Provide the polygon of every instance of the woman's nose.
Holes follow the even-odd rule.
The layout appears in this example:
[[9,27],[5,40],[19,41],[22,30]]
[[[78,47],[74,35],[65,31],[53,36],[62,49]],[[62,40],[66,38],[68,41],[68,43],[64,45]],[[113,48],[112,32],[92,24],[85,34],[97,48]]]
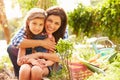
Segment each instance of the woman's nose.
[[50,27],[53,28],[54,28],[54,23],[51,23]]

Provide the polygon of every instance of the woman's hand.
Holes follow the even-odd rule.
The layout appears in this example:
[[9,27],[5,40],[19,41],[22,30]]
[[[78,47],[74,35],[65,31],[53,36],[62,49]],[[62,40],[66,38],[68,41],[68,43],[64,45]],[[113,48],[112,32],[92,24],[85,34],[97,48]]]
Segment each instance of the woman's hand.
[[47,39],[44,39],[42,44],[40,45],[43,47],[54,52],[55,50],[56,42],[51,40],[50,38],[45,38]]

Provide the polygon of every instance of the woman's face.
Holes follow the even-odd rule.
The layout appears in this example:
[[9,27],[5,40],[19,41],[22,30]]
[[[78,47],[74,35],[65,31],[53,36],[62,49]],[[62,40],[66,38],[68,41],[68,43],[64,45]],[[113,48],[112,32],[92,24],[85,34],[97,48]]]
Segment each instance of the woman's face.
[[52,34],[53,33],[59,29],[61,25],[61,18],[58,16],[55,15],[51,15],[47,17],[45,25],[45,29],[48,34]]
[[42,32],[44,27],[44,19],[37,18],[32,20],[31,20],[28,22],[29,28],[32,33],[36,35]]

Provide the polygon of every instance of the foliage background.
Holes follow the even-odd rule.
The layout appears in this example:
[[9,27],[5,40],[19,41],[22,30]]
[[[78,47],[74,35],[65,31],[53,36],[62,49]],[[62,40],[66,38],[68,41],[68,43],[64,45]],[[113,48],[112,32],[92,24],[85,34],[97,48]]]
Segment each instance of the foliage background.
[[69,25],[72,29],[73,34],[77,35],[77,37],[82,38],[83,40],[84,36],[90,37],[94,37],[107,36],[115,43],[118,44],[120,43],[119,38],[120,40],[120,31],[119,33],[120,27],[119,29],[120,25],[120,0],[106,0],[101,6],[100,4],[96,7],[91,7],[93,6],[86,7],[81,4],[79,4],[79,6],[75,9],[74,10],[74,11],[69,13],[68,16],[69,20],[68,21]]
[[[120,10],[119,5],[120,7],[120,1],[118,0],[91,0],[91,6],[85,6],[80,3],[79,4],[75,9],[67,14],[68,15],[68,19],[69,33],[77,35],[77,38],[83,40],[86,35],[88,38],[93,37],[108,36],[114,43],[118,44],[120,43],[119,38],[120,34],[119,30],[120,24]],[[30,8],[34,7],[38,7],[46,9],[49,7],[54,5],[58,5],[57,0],[17,0],[20,6],[23,16],[21,18],[17,18],[10,20],[8,20],[9,25],[9,29],[11,32],[11,38],[14,35],[17,30],[21,27],[23,22],[22,23],[25,14]],[[0,38],[3,39],[4,39],[4,35],[0,35]],[[0,28],[0,33],[3,34],[2,28],[1,30]],[[12,0],[13,3],[17,2],[13,0]],[[13,6],[15,6],[14,3]],[[102,4],[97,4],[100,3]]]
[[[97,6],[96,7],[94,2],[97,1],[99,2],[101,0],[92,0],[93,2],[93,6],[87,6],[89,7],[84,6],[81,4],[73,11],[68,13],[68,19],[69,29],[71,32],[71,34],[75,34],[79,38],[82,40],[84,40],[84,36],[91,37],[108,36],[114,43],[118,44],[120,43],[119,38],[120,34],[119,30],[120,24],[120,0],[105,0],[105,2]],[[25,0],[18,0],[23,14],[24,16],[25,14],[30,8],[35,7],[40,7],[45,9],[50,6],[55,5],[57,5],[56,0]],[[22,26],[23,17],[19,19],[18,18],[9,21],[9,25],[10,31],[14,34],[17,30],[18,29]],[[3,67],[3,63],[4,63],[10,60],[5,60],[3,59],[5,62],[1,62],[0,68]],[[3,40],[3,37],[5,36],[1,35],[0,36]],[[84,52],[82,53],[86,53],[85,56],[85,58],[87,54],[88,56],[87,52]],[[44,6],[41,3],[41,1],[42,1],[42,3],[45,3]],[[91,80],[93,80],[94,77],[93,76]],[[78,51],[81,52],[82,52],[83,48],[82,50]],[[91,52],[89,51],[88,51],[89,54]],[[89,49],[87,48],[88,49],[84,51],[86,51]],[[118,71],[116,74],[119,73]],[[94,75],[97,77],[99,76]],[[107,76],[110,77],[110,75]],[[1,33],[1,28],[0,31]],[[13,36],[12,34],[11,37]],[[112,72],[114,71],[109,71]],[[112,68],[111,70],[113,70]],[[56,75],[55,77],[57,77]],[[96,80],[96,78],[94,79]]]

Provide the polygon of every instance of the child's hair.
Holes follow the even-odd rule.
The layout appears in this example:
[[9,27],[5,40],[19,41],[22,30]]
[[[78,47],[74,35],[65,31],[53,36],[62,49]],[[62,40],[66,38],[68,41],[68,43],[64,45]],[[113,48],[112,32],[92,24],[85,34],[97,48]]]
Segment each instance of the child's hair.
[[45,19],[46,17],[46,13],[44,9],[37,8],[33,8],[29,11],[28,12],[25,17],[25,34],[27,38],[32,39],[34,35],[30,30],[29,27],[28,22],[32,20],[37,18],[41,19]]

